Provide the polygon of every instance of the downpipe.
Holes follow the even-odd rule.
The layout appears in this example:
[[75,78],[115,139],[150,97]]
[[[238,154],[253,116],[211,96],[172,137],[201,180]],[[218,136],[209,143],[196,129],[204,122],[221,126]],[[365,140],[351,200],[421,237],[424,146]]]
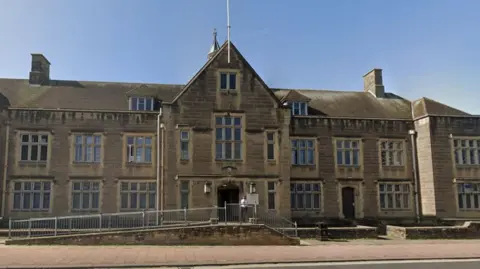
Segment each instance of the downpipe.
[[420,223],[421,221],[420,204],[420,200],[419,196],[420,194],[420,190],[418,172],[417,153],[416,140],[416,136],[417,132],[414,130],[409,130],[409,134],[411,139],[412,157],[412,170],[414,182],[414,193],[415,213],[416,223]]

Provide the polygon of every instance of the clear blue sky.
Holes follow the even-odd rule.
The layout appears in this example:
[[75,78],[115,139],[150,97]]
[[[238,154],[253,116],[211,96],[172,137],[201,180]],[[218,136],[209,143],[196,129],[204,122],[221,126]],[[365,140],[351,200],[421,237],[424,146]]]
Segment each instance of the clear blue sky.
[[[399,1],[377,0],[231,0],[232,41],[267,83],[271,87],[346,90],[362,90],[362,75],[373,68],[383,68],[385,89],[412,100],[425,96],[476,114],[480,114],[478,103],[480,95],[480,35],[478,31],[480,24],[480,0],[405,0]],[[212,39],[212,28],[218,28],[220,44],[226,39],[226,0],[0,0],[0,77],[28,78],[31,51],[42,53],[52,62],[51,77],[57,79],[166,83],[186,83],[205,62]]]

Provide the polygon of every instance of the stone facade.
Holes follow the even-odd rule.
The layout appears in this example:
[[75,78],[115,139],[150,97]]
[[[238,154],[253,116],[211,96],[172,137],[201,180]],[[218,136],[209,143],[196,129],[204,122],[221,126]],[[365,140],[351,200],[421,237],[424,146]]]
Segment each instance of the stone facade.
[[[168,209],[223,206],[225,202],[237,204],[241,196],[246,195],[261,208],[306,225],[327,219],[414,221],[419,218],[480,218],[480,137],[480,118],[426,98],[411,102],[384,90],[382,69],[374,69],[364,76],[364,90],[356,92],[313,90],[274,89],[267,86],[232,43],[229,62],[226,42],[210,55],[204,67],[185,85],[113,83],[101,82],[63,81],[50,79],[50,63],[43,55],[33,54],[29,79],[0,79],[1,132],[0,139],[2,169],[2,216],[18,218],[113,212],[149,209]],[[419,189],[419,207],[416,211],[415,188],[417,180]]]

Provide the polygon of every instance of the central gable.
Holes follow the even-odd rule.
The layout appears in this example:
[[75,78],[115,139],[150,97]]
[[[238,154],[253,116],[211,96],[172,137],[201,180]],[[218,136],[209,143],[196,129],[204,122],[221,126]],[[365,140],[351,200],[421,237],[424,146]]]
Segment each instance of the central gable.
[[[271,108],[279,108],[280,102],[273,92],[264,82],[237,49],[231,41],[229,47],[226,41],[219,49],[207,62],[188,83],[180,93],[175,97],[171,103],[178,103],[187,106],[193,101],[198,105],[213,106],[212,108],[218,110],[242,110],[247,111],[256,107]],[[230,48],[230,63],[228,60],[228,50]]]

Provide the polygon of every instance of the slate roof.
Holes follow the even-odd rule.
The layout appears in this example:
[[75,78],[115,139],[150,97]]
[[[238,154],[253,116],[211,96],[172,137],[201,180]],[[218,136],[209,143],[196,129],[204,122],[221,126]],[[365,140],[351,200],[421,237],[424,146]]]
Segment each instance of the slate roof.
[[[87,110],[95,111],[97,110],[124,111],[128,110],[128,96],[152,96],[169,104],[179,98],[184,91],[188,90],[192,80],[188,81],[186,85],[128,83],[51,80],[49,85],[30,85],[28,79],[0,79],[0,107],[29,108]],[[467,113],[427,98],[422,98],[412,102],[396,95],[391,93],[385,93],[385,98],[377,98],[369,92],[359,91],[310,90],[302,89],[272,89],[272,96],[283,102],[292,99],[298,99],[309,102],[309,115],[314,115],[334,117],[390,119],[409,119],[421,117],[425,115],[458,116],[472,116]],[[227,47],[226,41],[195,76],[193,80]],[[236,51],[250,67],[236,47],[231,44]],[[253,68],[253,73],[257,75]]]

